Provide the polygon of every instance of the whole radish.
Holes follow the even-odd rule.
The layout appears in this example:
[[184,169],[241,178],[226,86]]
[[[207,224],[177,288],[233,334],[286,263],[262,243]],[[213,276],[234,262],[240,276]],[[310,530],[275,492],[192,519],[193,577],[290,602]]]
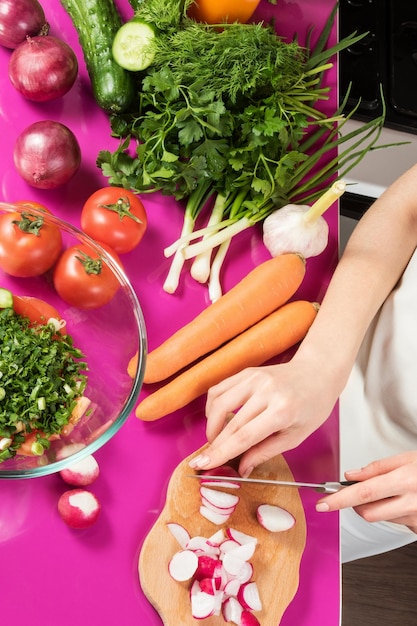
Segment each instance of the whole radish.
[[58,510],[61,517],[68,526],[75,529],[84,529],[90,527],[96,522],[101,510],[101,506],[96,496],[91,492],[84,489],[79,488],[71,490],[65,491],[60,497],[58,501]]

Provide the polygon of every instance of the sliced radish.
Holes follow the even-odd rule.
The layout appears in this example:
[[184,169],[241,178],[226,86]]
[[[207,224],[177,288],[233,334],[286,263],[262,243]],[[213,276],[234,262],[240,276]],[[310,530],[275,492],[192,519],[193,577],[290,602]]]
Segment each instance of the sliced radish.
[[255,581],[250,581],[241,585],[236,595],[243,608],[248,609],[252,611],[262,611],[262,604],[261,599],[259,593],[258,587]]
[[204,470],[201,474],[202,476],[209,475],[213,475],[227,478],[240,477],[239,473],[236,469],[229,465],[224,465],[208,470]]
[[227,573],[232,576],[238,577],[246,561],[234,555],[234,550],[225,554],[223,558],[223,565]]
[[89,455],[81,460],[64,469],[59,472],[61,478],[68,484],[75,486],[81,487],[90,485],[98,478],[100,471],[98,463],[93,455]]
[[214,547],[219,547],[221,543],[225,540],[226,535],[223,529],[220,529],[217,531],[207,539],[208,546],[209,545],[210,545]]
[[205,619],[215,614],[217,604],[215,595],[200,590],[195,593],[191,593],[191,614],[194,619]]
[[214,579],[210,577],[206,577],[199,580],[200,586],[200,590],[206,593],[213,595],[215,595],[216,591],[218,590]]
[[198,566],[195,573],[195,577],[197,580],[201,580],[205,578],[213,578],[217,567],[219,563],[221,563],[218,559],[208,555],[198,555]]
[[214,489],[202,486],[201,485],[200,492],[202,498],[203,498],[218,508],[223,509],[228,509],[235,508],[239,501],[239,496]]
[[100,503],[94,494],[87,490],[78,488],[66,491],[61,495],[58,501],[58,510],[61,517],[66,524],[72,528],[77,529],[83,529],[90,526],[96,522],[101,509]]
[[226,596],[238,597],[239,589],[240,589],[241,585],[240,581],[236,578],[233,578],[228,581],[224,587],[224,592]]
[[220,551],[218,547],[209,545],[206,538],[201,536],[195,536],[190,538],[185,547],[190,550],[191,550],[209,555],[216,556],[218,555]]
[[227,508],[219,507],[215,505],[208,500],[206,498],[202,497],[202,505],[220,514],[227,515],[231,515],[235,510],[235,506],[229,507]]
[[243,544],[243,545],[238,544],[233,550],[228,550],[226,553],[224,559],[227,556],[231,556],[236,559],[243,561],[247,561],[251,559],[255,551],[256,544],[252,543]]
[[243,562],[242,565],[241,569],[237,572],[236,577],[239,581],[242,585],[243,584],[251,580],[253,575],[253,567],[252,563],[248,562]]
[[178,543],[181,548],[185,548],[188,542],[190,541],[191,537],[189,533],[185,527],[180,524],[171,522],[167,523],[167,527]]
[[242,607],[236,598],[230,597],[224,601],[222,609],[223,617],[226,622],[230,622],[236,624],[240,624],[243,611]]
[[227,539],[219,546],[220,552],[223,553],[229,552],[238,548],[241,544],[231,539]]
[[168,566],[169,572],[172,578],[178,582],[190,580],[194,575],[198,566],[198,557],[192,550],[181,550],[173,555]]
[[216,512],[211,509],[209,509],[203,505],[199,509],[201,515],[211,522],[218,526],[222,525],[222,524],[226,523],[230,516],[229,514],[221,514]]
[[254,542],[256,545],[257,541],[257,538],[248,534],[242,532],[234,528],[228,528],[227,527],[226,532],[229,538],[237,542],[242,545],[246,543]]
[[258,507],[256,512],[259,523],[267,530],[274,532],[279,532],[288,530],[294,526],[295,522],[294,516],[286,510],[275,505],[263,504]]
[[259,621],[250,611],[244,610],[243,610],[241,614],[240,621],[240,626],[260,626],[260,622]]
[[231,481],[225,481],[205,479],[201,479],[200,481],[201,485],[205,486],[206,487],[212,487],[222,489],[239,489],[240,487],[240,483],[235,482]]

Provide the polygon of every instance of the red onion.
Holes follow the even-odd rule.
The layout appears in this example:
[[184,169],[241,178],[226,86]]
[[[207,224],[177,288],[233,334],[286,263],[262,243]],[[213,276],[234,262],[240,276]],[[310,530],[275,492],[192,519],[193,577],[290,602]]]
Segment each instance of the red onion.
[[16,141],[14,148],[14,162],[17,170],[24,180],[32,186],[41,189],[52,189],[64,184],[69,181],[79,168],[81,161],[81,151],[77,139],[70,129],[58,122],[49,120],[43,120],[32,124],[22,131]]
[[78,72],[78,63],[75,53],[69,45],[54,36],[36,36],[29,37],[14,50],[10,58],[8,70],[11,82],[16,89],[27,99],[39,102],[46,102],[57,98],[67,93],[73,85]]
[[0,5],[0,45],[13,49],[25,40],[26,36],[34,36],[40,34],[47,34],[49,27],[45,20],[44,10],[37,0],[1,0]]

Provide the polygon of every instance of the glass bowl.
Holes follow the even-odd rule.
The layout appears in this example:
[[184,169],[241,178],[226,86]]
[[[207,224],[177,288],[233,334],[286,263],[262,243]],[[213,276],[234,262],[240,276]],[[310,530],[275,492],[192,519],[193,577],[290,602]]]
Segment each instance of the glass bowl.
[[[132,285],[122,269],[103,248],[80,230],[55,216],[47,214],[36,208],[5,203],[0,203],[0,214],[15,212],[27,212],[59,227],[62,236],[63,248],[83,244],[88,245],[101,256],[102,262],[108,266],[120,285],[111,301],[99,308],[85,309],[68,305],[60,298],[54,288],[52,280],[52,269],[40,276],[25,278],[18,278],[7,274],[0,269],[0,287],[7,289],[15,295],[40,298],[54,307],[66,323],[65,331],[73,338],[74,346],[81,350],[87,364],[87,381],[84,396],[90,400],[88,409],[69,434],[59,434],[41,454],[29,456],[18,454],[0,463],[0,479],[15,479],[39,477],[57,472],[95,452],[115,435],[127,419],[134,408],[142,385],[147,344],[146,331],[142,310]],[[127,372],[129,360],[138,352],[138,367],[133,379]]]

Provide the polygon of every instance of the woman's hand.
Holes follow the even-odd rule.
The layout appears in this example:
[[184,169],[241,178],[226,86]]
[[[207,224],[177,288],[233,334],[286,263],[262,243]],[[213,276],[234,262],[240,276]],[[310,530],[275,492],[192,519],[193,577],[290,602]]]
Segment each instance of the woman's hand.
[[254,467],[278,454],[297,446],[327,419],[337,399],[337,392],[321,388],[320,376],[315,376],[308,363],[293,358],[289,363],[252,368],[248,368],[209,389],[206,406],[208,447],[203,454],[191,461],[191,467],[208,469],[220,466],[231,459],[242,455],[238,471],[245,476],[249,475]]
[[356,484],[345,488],[338,492],[320,500],[317,504],[317,511],[334,511],[352,506],[359,515],[369,522],[388,521],[408,526],[413,532],[417,533],[417,451],[411,451],[373,462],[359,470],[352,470],[345,473],[346,479],[360,481]]

